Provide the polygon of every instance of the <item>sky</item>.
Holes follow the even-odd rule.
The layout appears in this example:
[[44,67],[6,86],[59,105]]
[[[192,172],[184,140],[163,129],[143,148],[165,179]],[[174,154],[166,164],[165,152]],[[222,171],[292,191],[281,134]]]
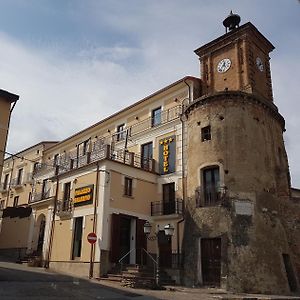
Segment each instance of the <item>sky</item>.
[[61,140],[81,130],[175,81],[187,75],[200,76],[198,57],[192,52],[202,45],[224,34],[223,20],[231,10],[241,16],[241,24],[251,21],[274,45],[276,49],[271,54],[271,67],[275,102],[286,121],[286,130],[284,137],[288,155],[293,186],[300,188],[300,94],[299,90],[300,50],[300,2],[296,0],[214,0],[150,0],[25,0],[0,0],[0,88],[21,96],[13,112],[8,142],[7,151],[14,153],[44,140]]

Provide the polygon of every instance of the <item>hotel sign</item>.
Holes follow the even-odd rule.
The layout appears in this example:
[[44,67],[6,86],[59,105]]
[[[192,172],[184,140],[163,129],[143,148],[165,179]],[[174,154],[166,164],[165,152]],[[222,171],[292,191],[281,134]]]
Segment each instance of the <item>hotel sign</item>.
[[172,137],[165,138],[160,140],[159,143],[159,164],[160,174],[163,174],[162,175],[171,173],[175,172],[175,168],[176,150],[176,145],[175,136],[170,136]]
[[93,202],[93,189],[94,185],[91,185],[75,189],[74,202],[74,206],[79,206],[83,205],[90,204]]

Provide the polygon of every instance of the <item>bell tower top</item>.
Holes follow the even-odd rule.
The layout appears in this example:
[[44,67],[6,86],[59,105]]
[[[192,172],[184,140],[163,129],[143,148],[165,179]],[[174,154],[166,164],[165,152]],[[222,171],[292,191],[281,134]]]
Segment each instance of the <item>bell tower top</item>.
[[240,16],[237,14],[233,14],[231,10],[229,15],[224,19],[223,24],[226,29],[226,34],[228,29],[230,31],[232,30],[239,27],[239,24],[241,20]]
[[253,24],[249,22],[239,26],[241,19],[239,15],[231,13],[222,21],[226,29],[226,33],[219,37],[195,50],[195,53],[199,56],[201,67],[202,90],[205,95],[213,94],[217,92],[226,91],[240,91],[250,93],[262,97],[266,100],[273,101],[273,98],[269,58],[269,53],[275,48],[267,38],[263,36]]

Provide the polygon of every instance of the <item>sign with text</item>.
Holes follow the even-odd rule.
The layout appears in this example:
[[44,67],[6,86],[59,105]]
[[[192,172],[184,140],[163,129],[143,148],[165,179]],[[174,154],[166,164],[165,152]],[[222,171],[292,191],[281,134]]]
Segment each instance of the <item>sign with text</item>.
[[74,202],[74,206],[79,206],[83,205],[90,204],[93,202],[93,189],[94,185],[90,185],[88,186],[87,186],[75,189]]
[[171,173],[175,172],[176,148],[176,143],[175,136],[171,136],[160,140],[159,143],[159,164],[160,174],[163,174],[162,175]]

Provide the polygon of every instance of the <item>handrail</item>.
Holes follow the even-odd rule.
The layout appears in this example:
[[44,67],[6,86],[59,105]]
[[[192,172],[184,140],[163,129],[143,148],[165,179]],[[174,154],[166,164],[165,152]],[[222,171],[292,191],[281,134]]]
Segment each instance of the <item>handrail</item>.
[[134,248],[132,249],[125,254],[121,259],[119,259],[118,263],[121,263],[122,260],[129,255],[132,251],[137,250]]
[[142,248],[143,251],[144,249],[144,251],[148,256],[148,258],[149,256],[151,260],[157,265],[158,265],[158,263],[150,254],[146,249]]

